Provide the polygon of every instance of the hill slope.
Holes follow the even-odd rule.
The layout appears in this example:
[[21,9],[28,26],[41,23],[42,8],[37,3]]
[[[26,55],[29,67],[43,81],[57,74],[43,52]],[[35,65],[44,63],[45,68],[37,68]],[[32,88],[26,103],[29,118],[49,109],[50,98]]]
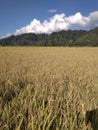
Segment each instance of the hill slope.
[[90,31],[86,34],[83,36],[82,36],[76,40],[75,45],[84,46],[98,46],[98,27]]
[[15,36],[13,35],[7,38],[1,39],[0,40],[0,45],[3,46],[98,46],[98,27],[94,29],[89,31],[79,30],[73,30],[63,31],[65,30],[58,32],[54,32],[51,34],[50,35],[46,34],[35,34],[33,33],[23,34]]

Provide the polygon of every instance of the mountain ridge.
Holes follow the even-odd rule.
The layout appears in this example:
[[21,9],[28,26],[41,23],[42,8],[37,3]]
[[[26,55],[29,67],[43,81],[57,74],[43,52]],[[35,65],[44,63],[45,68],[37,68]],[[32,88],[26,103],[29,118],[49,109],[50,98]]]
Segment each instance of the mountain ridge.
[[89,31],[81,30],[69,30],[65,31],[63,30],[58,32],[54,32],[49,35],[47,34],[39,34],[31,33],[23,34],[15,36],[13,35],[9,37],[1,39],[0,40],[0,46],[98,46],[98,27],[95,28]]

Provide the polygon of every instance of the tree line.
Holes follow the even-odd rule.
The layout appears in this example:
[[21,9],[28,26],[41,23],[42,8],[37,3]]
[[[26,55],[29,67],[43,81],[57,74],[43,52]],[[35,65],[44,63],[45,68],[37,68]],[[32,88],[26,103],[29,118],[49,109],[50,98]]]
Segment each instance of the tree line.
[[89,31],[81,30],[69,30],[65,31],[63,30],[58,32],[54,32],[50,34],[40,34],[30,33],[18,35],[17,36],[13,35],[9,37],[1,39],[0,40],[0,45],[3,46],[98,46],[98,28],[96,28],[94,29]]

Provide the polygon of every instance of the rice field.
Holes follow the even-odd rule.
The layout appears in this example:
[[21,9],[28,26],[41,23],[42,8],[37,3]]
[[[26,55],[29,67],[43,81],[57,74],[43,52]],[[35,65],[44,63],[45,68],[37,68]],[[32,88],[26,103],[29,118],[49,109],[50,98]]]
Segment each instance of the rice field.
[[[98,124],[96,127],[90,123],[86,124],[86,111],[94,110],[98,108],[98,48],[82,47],[84,48],[54,47],[0,47],[0,130],[94,130],[98,130]],[[93,123],[97,123],[95,122],[98,121],[98,118],[95,119]]]

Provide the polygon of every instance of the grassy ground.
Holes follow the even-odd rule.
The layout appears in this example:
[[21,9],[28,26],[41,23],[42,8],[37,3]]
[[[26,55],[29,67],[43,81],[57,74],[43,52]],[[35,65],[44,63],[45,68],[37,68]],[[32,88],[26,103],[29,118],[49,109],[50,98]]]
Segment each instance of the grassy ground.
[[0,47],[0,130],[92,130],[91,125],[85,125],[85,114],[87,110],[97,109],[98,105],[98,48],[78,48],[56,47],[45,47],[47,48],[41,47]]

